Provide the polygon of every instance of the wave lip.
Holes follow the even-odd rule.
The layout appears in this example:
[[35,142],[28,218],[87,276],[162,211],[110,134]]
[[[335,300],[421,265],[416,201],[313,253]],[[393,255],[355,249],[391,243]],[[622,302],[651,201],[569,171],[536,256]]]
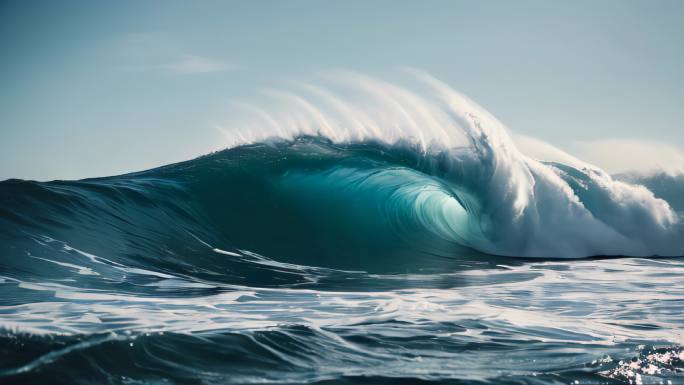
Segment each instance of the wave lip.
[[[236,120],[240,135],[230,135],[251,143],[260,143],[270,137],[292,142],[303,136],[313,136],[353,149],[355,144],[374,143],[385,147],[388,152],[409,148],[418,160],[409,167],[447,186],[452,196],[473,208],[464,228],[461,214],[455,214],[454,221],[459,223],[451,234],[458,243],[485,253],[512,256],[556,258],[578,258],[595,255],[664,256],[683,255],[684,245],[679,240],[682,230],[680,215],[670,202],[640,185],[614,178],[603,170],[566,154],[562,158],[568,163],[540,161],[520,152],[504,125],[479,105],[428,74],[409,69],[415,80],[409,88],[355,73],[339,72],[327,76],[329,88],[302,84],[300,93],[270,92],[271,102],[268,109],[242,104],[246,117]],[[527,140],[526,151],[532,146],[542,147],[546,154],[551,146],[537,140]],[[433,221],[427,227],[431,229],[450,227],[443,221]]]

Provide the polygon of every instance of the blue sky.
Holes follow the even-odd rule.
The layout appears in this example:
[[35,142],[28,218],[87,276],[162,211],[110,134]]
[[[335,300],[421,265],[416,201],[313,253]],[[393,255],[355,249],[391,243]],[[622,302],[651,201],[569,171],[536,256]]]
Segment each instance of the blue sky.
[[570,2],[542,1],[370,1],[296,1],[186,2],[2,1],[0,9],[0,178],[63,179],[108,175],[148,168],[197,156],[214,149],[224,140],[216,127],[228,118],[227,99],[248,97],[261,87],[269,87],[289,79],[306,79],[316,72],[342,68],[380,76],[402,65],[425,70],[476,100],[516,132],[541,138],[561,147],[573,141],[604,141],[617,138],[662,143],[684,150],[684,22],[684,1],[588,1]]

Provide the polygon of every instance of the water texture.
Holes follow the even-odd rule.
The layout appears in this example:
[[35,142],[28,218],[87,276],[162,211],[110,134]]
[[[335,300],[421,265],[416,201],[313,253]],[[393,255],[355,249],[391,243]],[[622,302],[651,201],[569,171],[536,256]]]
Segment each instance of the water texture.
[[[0,181],[0,384],[222,384],[277,383],[611,384],[684,383],[684,232],[681,224],[684,186],[680,175],[614,176],[579,161],[535,160],[520,153],[497,121],[468,101],[435,83],[440,102],[431,102],[391,89],[411,107],[422,106],[413,125],[425,127],[420,138],[395,123],[392,137],[338,99],[336,109],[354,117],[359,127],[343,134],[335,121],[320,111],[315,114],[320,130],[309,130],[306,119],[297,121],[301,130],[280,129],[278,139],[264,138],[192,160],[132,174],[76,181],[41,182],[18,180]],[[433,127],[449,127],[442,137]]]

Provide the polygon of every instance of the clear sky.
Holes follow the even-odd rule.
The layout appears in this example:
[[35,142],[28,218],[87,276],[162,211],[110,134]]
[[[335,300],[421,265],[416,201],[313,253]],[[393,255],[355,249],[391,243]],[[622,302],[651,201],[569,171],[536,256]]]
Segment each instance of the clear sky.
[[37,179],[78,178],[134,171],[194,157],[214,149],[223,139],[215,126],[226,120],[226,101],[289,78],[304,79],[315,71],[343,68],[377,75],[402,65],[423,69],[476,100],[513,130],[563,146],[573,141],[648,140],[684,150],[684,1],[393,1],[70,1],[5,1],[0,2],[0,180],[12,177]]

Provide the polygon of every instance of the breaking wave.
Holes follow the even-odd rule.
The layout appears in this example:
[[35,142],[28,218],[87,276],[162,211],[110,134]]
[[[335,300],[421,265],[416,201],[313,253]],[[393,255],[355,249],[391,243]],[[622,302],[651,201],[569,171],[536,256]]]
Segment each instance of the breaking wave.
[[[286,257],[296,256],[316,265],[315,258],[336,258],[335,254],[353,255],[374,254],[378,251],[407,250],[453,255],[473,252],[518,257],[571,258],[601,255],[647,256],[671,256],[684,254],[684,240],[678,196],[647,181],[613,177],[598,168],[574,159],[566,163],[535,160],[517,150],[505,127],[482,108],[428,75],[417,73],[422,93],[356,74],[339,74],[347,90],[335,93],[316,86],[303,87],[318,104],[296,94],[268,91],[279,103],[269,111],[243,105],[243,109],[260,118],[238,131],[241,142],[252,142],[193,160],[130,175],[73,182],[44,183],[11,181],[2,183],[2,218],[7,229],[28,224],[43,227],[69,220],[79,223],[107,212],[112,213],[93,230],[130,237],[120,230],[127,223],[149,223],[150,230],[164,235],[168,226],[189,228],[210,238],[228,240],[231,246]],[[684,185],[673,178],[670,183],[681,190]]]
[[[244,114],[228,136],[237,139],[229,148],[188,161],[127,175],[72,181],[41,182],[18,180],[0,181],[0,320],[1,380],[10,383],[160,383],[169,379],[174,383],[386,383],[405,382],[484,383],[565,383],[578,381],[628,383],[682,379],[681,322],[674,315],[682,313],[682,258],[549,260],[601,256],[683,256],[683,177],[669,174],[614,176],[561,152],[541,161],[519,151],[506,128],[482,108],[431,77],[417,72],[415,91],[355,74],[337,75],[334,90],[300,85],[301,95],[268,91],[269,108],[239,105]],[[638,357],[630,361],[624,356],[641,344]]]

